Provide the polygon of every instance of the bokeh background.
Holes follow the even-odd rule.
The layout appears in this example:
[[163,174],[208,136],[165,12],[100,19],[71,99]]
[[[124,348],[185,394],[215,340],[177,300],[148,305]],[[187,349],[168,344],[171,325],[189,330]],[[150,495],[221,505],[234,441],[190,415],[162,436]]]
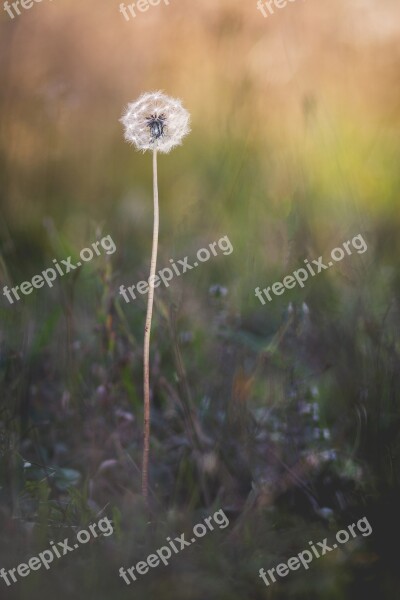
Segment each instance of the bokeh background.
[[[111,235],[118,249],[113,256],[100,256],[77,271],[11,305],[0,295],[0,567],[13,568],[47,548],[51,539],[74,538],[76,530],[108,513],[116,528],[113,536],[81,548],[47,571],[36,572],[9,588],[0,580],[0,597],[36,600],[55,593],[58,598],[148,598],[196,600],[398,598],[400,422],[399,303],[400,7],[396,0],[296,0],[265,19],[254,2],[234,0],[169,0],[126,22],[115,0],[42,1],[12,20],[2,9],[0,19],[0,195],[1,287],[19,285],[58,260],[73,257],[103,235]],[[148,277],[152,229],[151,157],[127,146],[119,119],[127,103],[146,91],[161,89],[181,99],[192,115],[192,132],[181,147],[159,160],[161,220],[159,266],[188,255],[227,234],[235,250],[173,280],[169,289],[157,289],[151,348],[152,371],[151,515],[139,495],[142,431],[142,367],[145,296],[127,305],[118,294],[120,284],[130,285]],[[221,507],[231,519],[229,529],[210,534],[194,549],[186,550],[167,568],[159,567],[128,588],[118,576],[119,566],[130,566]],[[371,537],[358,539],[267,589],[258,577],[259,567],[269,568],[367,514],[373,529]],[[266,287],[361,232],[369,251],[352,256],[263,307],[254,295],[254,287]]]

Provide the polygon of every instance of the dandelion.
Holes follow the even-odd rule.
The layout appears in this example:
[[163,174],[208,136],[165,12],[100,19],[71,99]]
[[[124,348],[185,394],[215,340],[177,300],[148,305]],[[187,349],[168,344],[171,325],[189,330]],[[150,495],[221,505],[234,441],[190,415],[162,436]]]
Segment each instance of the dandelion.
[[139,150],[145,151],[150,150],[168,154],[171,149],[181,144],[183,139],[190,131],[189,125],[190,119],[189,113],[183,107],[180,100],[169,97],[159,91],[144,94],[135,102],[129,104],[124,115],[121,120],[125,128],[125,139]]
[[180,100],[169,97],[161,92],[144,93],[136,102],[128,104],[126,111],[121,120],[125,130],[124,138],[142,152],[149,150],[153,151],[153,188],[154,210],[153,238],[149,282],[149,288],[144,339],[144,433],[142,475],[142,491],[144,498],[148,500],[148,477],[150,430],[150,390],[149,361],[150,339],[154,293],[154,283],[157,259],[159,224],[158,184],[157,173],[157,152],[168,153],[172,149],[182,143],[182,139],[190,132],[190,115],[183,107]]

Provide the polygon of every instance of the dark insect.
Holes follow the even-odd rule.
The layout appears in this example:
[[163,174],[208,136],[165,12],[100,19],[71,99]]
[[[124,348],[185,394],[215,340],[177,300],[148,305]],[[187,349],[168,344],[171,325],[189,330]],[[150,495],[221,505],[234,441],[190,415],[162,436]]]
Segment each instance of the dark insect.
[[153,140],[154,141],[158,139],[164,135],[164,125],[166,118],[164,112],[158,116],[154,114],[146,118],[147,124],[150,130],[150,134]]

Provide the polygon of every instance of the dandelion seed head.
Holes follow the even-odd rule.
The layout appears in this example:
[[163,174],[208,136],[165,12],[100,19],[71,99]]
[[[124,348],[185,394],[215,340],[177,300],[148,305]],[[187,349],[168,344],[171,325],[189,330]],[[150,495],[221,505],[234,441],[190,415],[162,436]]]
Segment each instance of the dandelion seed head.
[[183,139],[190,131],[190,115],[182,105],[180,100],[168,96],[160,91],[142,94],[136,102],[129,103],[124,114],[120,120],[125,129],[124,138],[139,150],[156,150],[162,153],[168,153],[173,148],[181,144]]

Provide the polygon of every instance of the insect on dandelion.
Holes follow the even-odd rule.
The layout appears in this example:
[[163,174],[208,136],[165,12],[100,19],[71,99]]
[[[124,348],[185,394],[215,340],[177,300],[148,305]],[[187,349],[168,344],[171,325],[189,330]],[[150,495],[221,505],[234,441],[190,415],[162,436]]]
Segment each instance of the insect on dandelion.
[[137,101],[128,105],[121,121],[125,129],[124,138],[142,152],[149,150],[153,152],[153,187],[154,209],[153,239],[150,269],[148,298],[144,339],[144,433],[142,475],[142,492],[147,502],[148,496],[148,476],[150,433],[150,376],[149,361],[150,339],[154,294],[154,283],[157,259],[159,224],[158,184],[157,171],[157,153],[167,153],[176,146],[181,145],[183,139],[190,131],[190,115],[183,107],[180,100],[172,98],[159,91],[143,94]]
[[164,127],[165,117],[164,112],[158,116],[156,114],[146,118],[147,124],[149,128],[151,137],[155,141],[164,135]]

